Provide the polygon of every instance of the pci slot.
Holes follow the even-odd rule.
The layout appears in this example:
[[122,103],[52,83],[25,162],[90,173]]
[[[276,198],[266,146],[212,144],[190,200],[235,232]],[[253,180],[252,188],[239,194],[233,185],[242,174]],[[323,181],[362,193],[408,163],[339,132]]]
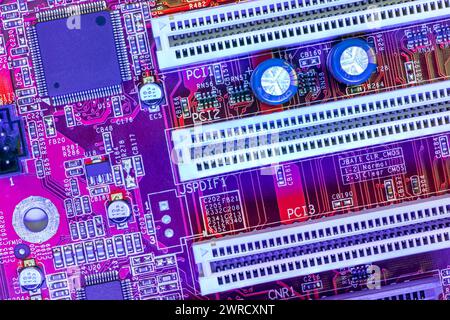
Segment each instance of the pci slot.
[[443,292],[442,285],[439,276],[433,277],[384,286],[379,289],[371,289],[373,290],[366,289],[361,291],[348,293],[325,298],[325,300],[439,300],[439,299]]
[[443,196],[369,210],[359,213],[352,213],[324,219],[263,230],[193,244],[194,259],[199,269],[199,281],[201,293],[204,295],[306,275],[358,265],[371,263],[450,247],[450,196]]
[[253,168],[348,150],[366,147],[450,131],[450,80],[442,82],[398,90],[394,93],[386,92],[344,100],[268,114],[175,130],[171,132],[175,158],[181,182]]
[[379,29],[381,27],[386,28],[447,17],[450,13],[450,0],[373,0],[369,1],[355,0],[259,0],[187,12],[155,18],[152,22],[152,28],[157,48],[158,63],[161,70],[230,57],[234,57],[264,50],[301,44]]

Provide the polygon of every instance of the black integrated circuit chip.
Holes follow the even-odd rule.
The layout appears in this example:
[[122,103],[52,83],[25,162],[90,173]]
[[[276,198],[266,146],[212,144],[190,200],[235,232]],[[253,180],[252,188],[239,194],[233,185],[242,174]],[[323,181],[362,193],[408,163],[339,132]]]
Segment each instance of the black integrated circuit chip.
[[100,156],[85,160],[85,165],[87,181],[89,186],[94,186],[104,184],[109,184],[114,182],[111,164],[109,160],[109,157],[105,156]]
[[49,19],[48,16],[42,15],[39,22],[31,28],[29,34],[32,45],[32,53],[39,93],[43,97],[50,97],[54,105],[60,105],[118,94],[122,91],[121,84],[125,81],[130,79],[129,69],[120,21],[116,12],[103,10],[95,11],[102,8],[94,5],[90,10],[85,9],[85,13],[75,17],[71,17],[69,12],[63,11],[53,14],[59,19]]
[[102,283],[94,285],[88,286],[85,289],[85,296],[86,300],[125,300],[122,291],[122,287],[120,281],[111,281],[113,282]]
[[131,285],[129,280],[120,280],[117,271],[109,271],[107,272],[99,273],[86,276],[85,281],[85,285],[77,291],[78,298],[82,300],[132,300]]

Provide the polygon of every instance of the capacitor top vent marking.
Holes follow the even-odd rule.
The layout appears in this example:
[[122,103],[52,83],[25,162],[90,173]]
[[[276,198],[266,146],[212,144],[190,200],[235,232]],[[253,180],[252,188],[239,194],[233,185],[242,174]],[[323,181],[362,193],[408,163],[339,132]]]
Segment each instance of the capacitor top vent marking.
[[359,39],[348,39],[339,43],[332,48],[327,59],[327,67],[335,79],[343,84],[352,85],[358,85],[368,81],[377,67],[376,55],[374,50],[366,41]]

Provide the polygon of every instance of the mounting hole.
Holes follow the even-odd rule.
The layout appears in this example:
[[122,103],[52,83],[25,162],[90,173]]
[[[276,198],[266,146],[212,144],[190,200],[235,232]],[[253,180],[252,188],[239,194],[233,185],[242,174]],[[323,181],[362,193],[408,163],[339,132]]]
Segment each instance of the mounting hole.
[[26,212],[23,218],[23,222],[25,226],[29,231],[37,233],[43,231],[47,226],[49,221],[47,213],[43,210],[39,208],[32,208]]
[[165,237],[170,238],[172,238],[174,235],[174,230],[169,228],[170,229],[166,229],[164,232]]
[[50,239],[57,233],[60,221],[60,217],[56,206],[49,200],[45,198],[36,196],[31,196],[25,199],[24,199],[17,204],[12,217],[12,224],[17,235],[24,241],[34,243],[42,243]]
[[164,215],[161,220],[162,220],[162,223],[167,224],[169,224],[171,221],[171,216],[169,215]]
[[99,26],[104,26],[106,23],[106,18],[103,16],[97,16],[96,19],[96,24]]
[[26,259],[30,254],[30,249],[28,245],[22,243],[17,245],[14,248],[14,253],[17,259]]

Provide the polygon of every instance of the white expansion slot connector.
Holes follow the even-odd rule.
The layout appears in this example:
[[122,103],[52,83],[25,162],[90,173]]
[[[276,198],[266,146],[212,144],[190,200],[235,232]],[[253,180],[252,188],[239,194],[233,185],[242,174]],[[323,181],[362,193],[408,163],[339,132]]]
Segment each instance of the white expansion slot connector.
[[171,132],[173,144],[173,153],[180,180],[185,181],[243,170],[348,150],[366,147],[450,131],[450,80],[398,90],[394,92],[385,92],[305,107],[264,115],[260,115],[187,128],[177,129]]
[[400,283],[384,286],[378,289],[366,289],[359,291],[338,295],[326,298],[326,300],[439,300],[441,295],[443,294],[443,289],[440,277],[438,276],[434,276],[428,278]]

